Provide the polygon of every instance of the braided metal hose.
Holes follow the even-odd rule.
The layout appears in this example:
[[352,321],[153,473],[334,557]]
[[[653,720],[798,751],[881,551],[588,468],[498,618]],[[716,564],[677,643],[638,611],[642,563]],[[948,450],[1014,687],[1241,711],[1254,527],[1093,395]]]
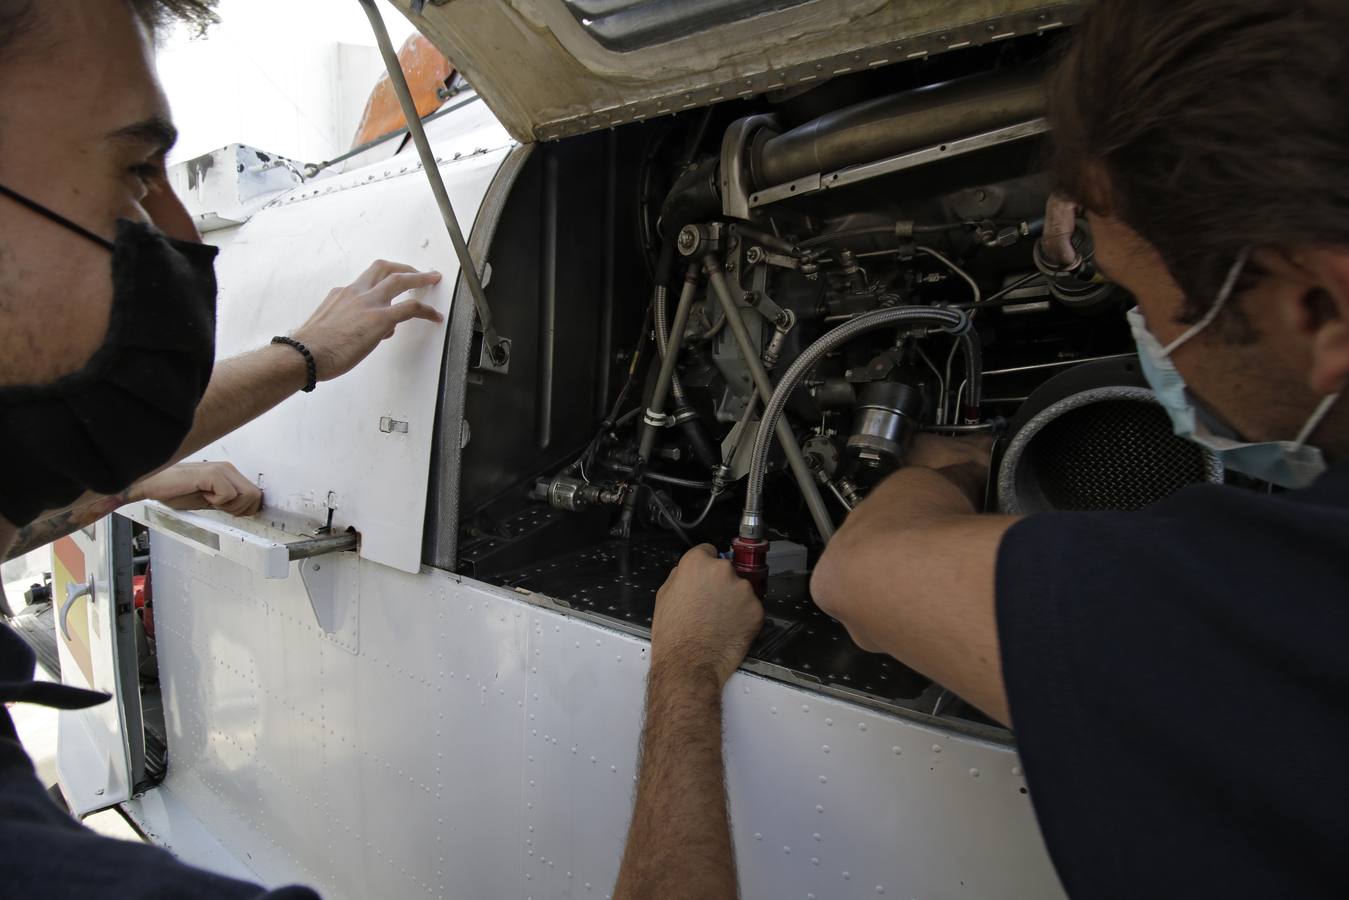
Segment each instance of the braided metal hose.
[[[682,345],[681,335],[671,347],[670,325],[667,318],[668,288],[661,283],[655,287],[653,298],[655,333],[659,357],[663,360],[671,349],[677,353]],[[676,407],[684,407],[687,403],[685,392],[677,371],[672,371],[670,387]]]
[[800,382],[825,354],[863,333],[891,326],[928,323],[958,336],[963,343],[971,387],[970,406],[978,406],[978,374],[981,363],[978,345],[967,314],[963,311],[938,307],[908,306],[876,310],[862,315],[830,331],[806,348],[782,376],[766,407],[757,431],[752,451],[745,505],[740,527],[740,536],[750,539],[761,539],[764,529],[762,518],[762,493],[774,429],[790,397]]

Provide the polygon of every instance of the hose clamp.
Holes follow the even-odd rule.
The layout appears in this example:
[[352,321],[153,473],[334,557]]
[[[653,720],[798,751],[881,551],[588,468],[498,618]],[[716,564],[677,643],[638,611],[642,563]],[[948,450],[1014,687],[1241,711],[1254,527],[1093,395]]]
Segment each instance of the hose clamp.
[[675,423],[672,417],[657,412],[648,408],[643,415],[643,420],[646,425],[656,428],[669,428]]

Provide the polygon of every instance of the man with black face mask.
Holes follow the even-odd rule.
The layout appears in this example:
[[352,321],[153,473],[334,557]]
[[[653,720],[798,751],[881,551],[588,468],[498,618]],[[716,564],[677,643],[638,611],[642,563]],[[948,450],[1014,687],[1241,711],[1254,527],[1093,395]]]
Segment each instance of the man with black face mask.
[[[132,484],[216,440],[294,393],[349,371],[408,318],[442,321],[435,309],[399,295],[437,283],[441,276],[378,260],[348,287],[332,290],[305,324],[258,351],[215,362],[215,248],[200,243],[189,216],[166,185],[163,160],[175,136],[152,63],[153,28],[171,17],[202,24],[213,20],[213,0],[0,0],[0,397],[0,552],[36,547],[106,514],[127,499]],[[164,896],[259,897],[263,889],[184,867],[159,848],[101,839],[52,805],[19,743],[7,711],[0,714],[0,866],[7,896],[113,897]],[[105,701],[105,695],[34,681],[34,654],[10,629],[0,625],[0,699],[75,708]],[[154,477],[155,496],[248,493],[225,476],[175,469]],[[313,897],[310,890],[291,887],[266,896]]]

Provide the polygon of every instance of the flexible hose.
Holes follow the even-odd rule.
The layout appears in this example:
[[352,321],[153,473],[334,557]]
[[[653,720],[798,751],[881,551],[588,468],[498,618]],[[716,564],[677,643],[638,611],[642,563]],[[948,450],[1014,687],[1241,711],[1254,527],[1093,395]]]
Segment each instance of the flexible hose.
[[[663,284],[659,284],[654,289],[653,298],[655,333],[659,358],[663,361],[670,350],[670,328],[666,313],[668,296],[668,288]],[[670,388],[676,407],[684,407],[687,403],[682,383],[677,372],[672,370]],[[678,353],[678,344],[674,349]]]
[[[738,308],[720,263],[714,254],[708,253],[703,259],[709,280],[727,318],[727,322],[761,400],[766,404],[774,392],[772,384]],[[818,532],[826,543],[833,535],[834,527],[812,471],[806,461],[789,423],[780,417],[765,428],[761,423],[759,435],[767,440],[776,434]]]
[[[968,315],[961,311],[938,307],[910,306],[881,309],[860,316],[830,331],[804,350],[783,375],[765,407],[753,445],[746,497],[740,532],[743,538],[761,538],[763,533],[762,510],[762,494],[771,442],[776,426],[790,397],[805,376],[825,354],[863,333],[886,327],[927,323],[935,325],[964,339],[973,337]],[[970,341],[966,345],[975,347],[973,364],[978,366],[977,343]]]

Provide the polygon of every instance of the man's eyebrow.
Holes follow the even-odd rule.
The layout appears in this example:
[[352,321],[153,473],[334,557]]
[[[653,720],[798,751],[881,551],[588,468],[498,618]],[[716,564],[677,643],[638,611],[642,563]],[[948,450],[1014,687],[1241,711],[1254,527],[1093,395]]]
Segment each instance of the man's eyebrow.
[[178,140],[178,132],[174,125],[166,118],[161,116],[153,116],[144,120],[121,127],[108,133],[108,138],[116,142],[137,144],[149,147],[158,152],[167,152]]

